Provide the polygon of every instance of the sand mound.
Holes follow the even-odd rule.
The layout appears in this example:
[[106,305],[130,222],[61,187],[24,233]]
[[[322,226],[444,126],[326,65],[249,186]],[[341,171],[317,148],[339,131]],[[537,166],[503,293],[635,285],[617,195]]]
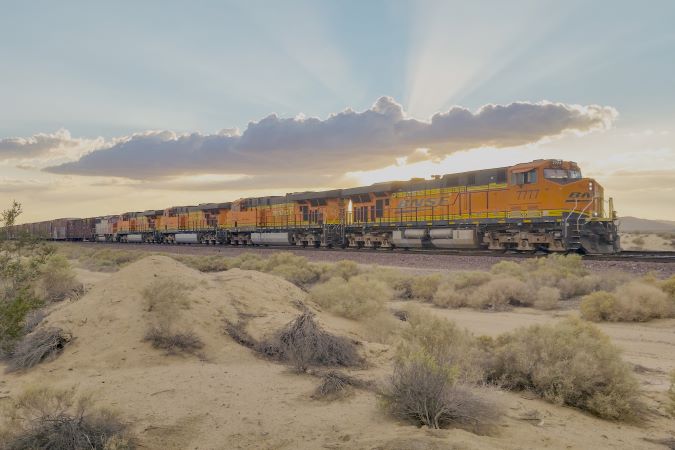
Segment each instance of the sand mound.
[[79,300],[67,303],[50,314],[46,320],[46,324],[63,328],[71,332],[76,339],[53,364],[81,368],[133,367],[171,363],[172,359],[143,342],[143,338],[153,320],[153,312],[148,311],[147,301],[141,293],[158,280],[170,280],[186,285],[185,304],[173,320],[176,329],[193,331],[204,343],[203,358],[215,362],[223,362],[246,353],[223,334],[224,319],[237,321],[242,316],[251,318],[250,333],[260,335],[262,329],[281,326],[299,313],[298,307],[305,295],[300,289],[280,278],[257,272],[236,269],[216,275],[202,273],[187,267],[171,258],[163,256],[150,256],[128,266],[99,282]]

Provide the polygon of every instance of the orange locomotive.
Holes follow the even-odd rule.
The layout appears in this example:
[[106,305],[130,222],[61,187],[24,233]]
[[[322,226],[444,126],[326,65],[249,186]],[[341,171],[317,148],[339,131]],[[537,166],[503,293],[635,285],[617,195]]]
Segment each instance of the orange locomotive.
[[483,248],[501,250],[613,253],[619,251],[619,239],[611,197],[606,208],[603,188],[594,179],[583,178],[577,163],[561,160],[538,160],[513,166],[436,176],[429,180],[419,179],[381,183],[355,188],[240,199],[230,203],[212,203],[146,211],[96,219],[95,239],[99,241],[277,245],[324,246],[384,248]]

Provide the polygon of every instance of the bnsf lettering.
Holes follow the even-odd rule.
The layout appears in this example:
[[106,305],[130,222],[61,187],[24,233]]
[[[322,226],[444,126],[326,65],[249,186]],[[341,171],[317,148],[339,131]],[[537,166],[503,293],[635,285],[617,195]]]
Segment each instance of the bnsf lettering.
[[449,204],[448,197],[444,198],[435,198],[419,199],[401,200],[398,204],[397,208],[415,208],[430,207],[445,206]]

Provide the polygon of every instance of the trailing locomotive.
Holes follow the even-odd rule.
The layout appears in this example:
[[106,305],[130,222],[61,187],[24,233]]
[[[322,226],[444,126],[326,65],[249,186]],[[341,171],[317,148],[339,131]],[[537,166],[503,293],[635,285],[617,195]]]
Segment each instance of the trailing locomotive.
[[603,187],[594,180],[583,177],[577,163],[560,160],[537,160],[513,166],[436,176],[429,180],[419,179],[381,183],[355,188],[241,199],[231,202],[184,206],[87,219],[63,219],[17,226],[29,233],[51,239],[92,240],[107,242],[185,243],[248,245],[275,245],[321,247],[462,249],[481,248],[496,250],[609,253],[619,252],[619,239],[611,197],[606,208]]

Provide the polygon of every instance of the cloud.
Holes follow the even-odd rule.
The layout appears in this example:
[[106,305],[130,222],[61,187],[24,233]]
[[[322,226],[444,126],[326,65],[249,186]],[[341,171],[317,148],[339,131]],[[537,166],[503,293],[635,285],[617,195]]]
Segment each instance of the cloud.
[[72,138],[70,132],[64,129],[60,129],[55,132],[50,134],[44,133],[39,133],[27,138],[15,137],[0,139],[0,161],[7,160],[25,160],[36,159],[51,160],[62,157],[79,157],[83,154],[101,147],[105,144],[102,138],[94,139],[78,139]]
[[[369,109],[358,113],[349,109],[324,119],[303,117],[285,118],[272,114],[257,122],[250,122],[242,134],[233,129],[215,134],[179,134],[168,131],[142,133],[118,139],[108,147],[84,155],[80,159],[44,169],[51,173],[102,176],[118,176],[136,179],[146,179],[195,174],[236,174],[248,176],[310,174],[318,176],[333,176],[356,170],[371,170],[392,164],[400,157],[437,159],[458,151],[487,146],[500,148],[528,144],[569,132],[582,133],[609,128],[618,113],[613,108],[594,105],[582,106],[548,102],[534,103],[519,102],[506,105],[487,105],[474,112],[458,106],[434,115],[427,121],[408,117],[400,104],[388,97],[382,97]],[[420,154],[419,148],[429,149]]]

